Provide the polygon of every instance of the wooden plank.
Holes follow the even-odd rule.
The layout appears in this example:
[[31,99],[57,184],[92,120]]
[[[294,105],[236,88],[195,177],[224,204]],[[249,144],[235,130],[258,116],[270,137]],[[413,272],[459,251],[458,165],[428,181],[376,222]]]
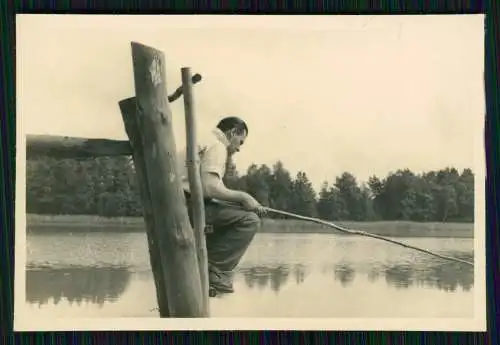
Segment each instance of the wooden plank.
[[104,139],[94,139],[75,137],[48,135],[26,135],[26,159],[44,156],[62,158],[85,158],[107,156],[113,156],[132,155],[132,150],[129,141],[124,141]]
[[167,98],[167,88],[165,74],[165,58],[162,52],[132,41],[132,52],[134,72],[134,81],[137,109],[137,118],[143,144],[143,152],[155,222],[154,233],[159,246],[159,260],[162,272],[167,279],[166,283],[167,297],[170,317],[203,317],[202,289],[196,252],[194,233],[189,221],[183,192],[179,176],[177,175],[176,148],[172,124],[172,117]]
[[184,91],[185,122],[187,138],[187,157],[186,161],[191,194],[190,198],[196,244],[198,262],[200,273],[202,291],[203,307],[207,316],[209,313],[209,297],[208,293],[209,289],[208,271],[207,252],[205,234],[205,214],[198,153],[197,146],[195,109],[193,97],[191,72],[190,68],[181,68],[182,82],[182,86]]
[[147,235],[150,259],[150,264],[154,273],[154,278],[156,289],[156,294],[160,317],[168,317],[169,313],[166,284],[167,286],[167,278],[161,268],[159,259],[160,255],[160,250],[154,229],[154,222],[153,207],[147,177],[146,167],[144,161],[142,139],[136,119],[136,103],[135,98],[128,98],[119,102],[119,106],[121,111],[126,131],[133,149],[133,157],[135,169],[143,210],[143,214]]

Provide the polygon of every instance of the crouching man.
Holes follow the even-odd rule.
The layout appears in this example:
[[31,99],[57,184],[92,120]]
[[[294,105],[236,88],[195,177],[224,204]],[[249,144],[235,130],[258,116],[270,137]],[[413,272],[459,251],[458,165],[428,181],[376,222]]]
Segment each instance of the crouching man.
[[[233,273],[254,237],[260,225],[260,216],[266,213],[266,209],[248,193],[241,191],[228,189],[223,183],[223,179],[228,161],[232,155],[238,152],[246,140],[248,133],[248,127],[244,121],[236,117],[228,117],[221,120],[216,127],[207,135],[201,136],[198,140],[198,149],[201,179],[205,204],[205,218],[206,224],[212,226],[213,232],[206,234],[209,277],[209,286],[218,292],[227,293],[234,292],[232,279]],[[192,224],[192,215],[188,177],[186,165],[186,152],[184,148],[178,160],[181,170],[182,182],[188,204],[190,218]],[[214,203],[213,199],[240,204],[243,208],[238,208]]]

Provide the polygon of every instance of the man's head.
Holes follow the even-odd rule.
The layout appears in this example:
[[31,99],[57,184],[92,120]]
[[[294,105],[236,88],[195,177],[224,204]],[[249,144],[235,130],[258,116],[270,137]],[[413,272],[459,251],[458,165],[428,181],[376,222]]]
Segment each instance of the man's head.
[[230,154],[234,154],[235,152],[239,152],[241,146],[244,142],[248,134],[248,127],[244,121],[237,117],[225,117],[218,123],[217,128],[223,132],[226,136],[230,144],[229,145],[228,150]]

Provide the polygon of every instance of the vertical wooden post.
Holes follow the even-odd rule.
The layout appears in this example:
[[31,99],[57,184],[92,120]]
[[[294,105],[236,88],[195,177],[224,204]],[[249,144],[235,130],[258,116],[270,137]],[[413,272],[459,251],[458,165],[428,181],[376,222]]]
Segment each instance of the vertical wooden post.
[[182,68],[181,70],[184,99],[185,118],[187,145],[187,160],[186,158],[191,196],[190,200],[191,204],[194,231],[196,243],[198,260],[203,296],[203,304],[205,310],[209,311],[209,299],[208,292],[209,288],[208,273],[207,252],[205,236],[205,220],[204,201],[201,181],[199,161],[197,141],[197,131],[192,87],[191,68]]
[[166,285],[167,279],[160,265],[160,250],[154,229],[154,225],[153,207],[147,177],[146,166],[144,161],[142,139],[137,122],[136,113],[136,102],[134,97],[119,101],[119,105],[126,130],[132,150],[136,176],[143,208],[143,215],[146,227],[150,258],[150,264],[153,271],[160,317],[169,317]]
[[160,279],[166,279],[165,283],[170,317],[203,317],[205,313],[203,309],[201,283],[196,252],[194,233],[190,224],[185,203],[185,198],[177,171],[176,158],[176,148],[172,125],[171,113],[167,99],[167,90],[165,74],[165,58],[162,52],[132,41],[132,51],[138,123],[142,138],[144,159],[151,200],[153,208],[154,226],[154,238],[160,248],[157,259],[160,263],[162,273],[152,272]]

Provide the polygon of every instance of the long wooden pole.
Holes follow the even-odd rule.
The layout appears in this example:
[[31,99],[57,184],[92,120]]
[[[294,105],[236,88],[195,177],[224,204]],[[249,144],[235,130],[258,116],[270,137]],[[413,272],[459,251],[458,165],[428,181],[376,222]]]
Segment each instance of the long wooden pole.
[[[364,231],[349,229],[340,226],[330,222],[315,218],[300,215],[289,212],[279,210],[267,207],[267,212],[282,215],[301,220],[308,221],[323,225],[328,227],[333,228],[341,232],[353,235],[357,235],[374,238],[388,242],[421,252],[444,259],[461,263],[469,265],[474,267],[474,263],[469,261],[453,257],[443,255],[424,249],[417,247],[379,235],[369,233]],[[222,205],[229,206],[237,208],[241,208],[241,205],[238,204],[220,201],[213,201]]]
[[[162,52],[138,43],[132,42],[132,51],[138,122],[142,137],[145,163],[155,222],[154,233],[160,249],[158,258],[163,276],[167,279],[166,283],[167,297],[170,317],[203,317],[202,290],[193,229],[190,224],[185,203],[185,199],[177,169],[176,150],[171,113],[167,99],[167,88],[165,74],[165,58]],[[152,274],[159,275],[158,271]]]
[[136,110],[136,102],[134,97],[119,101],[119,106],[121,111],[126,131],[133,149],[133,156],[135,171],[139,189],[143,210],[143,217],[145,222],[150,258],[150,263],[154,276],[157,300],[160,317],[169,317],[169,311],[167,295],[167,279],[160,265],[160,252],[161,248],[158,245],[157,235],[155,232],[155,223],[153,211],[153,206],[147,176],[146,165],[144,160],[142,138],[137,121]]
[[191,78],[191,69],[186,67],[181,69],[182,81],[184,97],[185,120],[187,143],[187,157],[186,162],[191,196],[190,198],[196,244],[199,269],[203,294],[203,306],[205,314],[208,316],[209,312],[209,298],[208,293],[209,289],[208,272],[207,252],[205,236],[205,216],[202,186],[200,172],[197,139],[197,130]]
[[474,264],[469,261],[457,258],[439,254],[428,250],[417,247],[379,235],[368,233],[364,231],[349,229],[340,226],[333,223],[310,217],[302,216],[288,212],[274,209],[270,208],[267,208],[268,211],[274,213],[292,217],[297,219],[314,222],[320,224],[333,228],[337,229],[339,231],[353,235],[357,235],[374,238],[402,246],[411,249],[425,253],[434,256],[447,260],[458,262],[473,266]]

